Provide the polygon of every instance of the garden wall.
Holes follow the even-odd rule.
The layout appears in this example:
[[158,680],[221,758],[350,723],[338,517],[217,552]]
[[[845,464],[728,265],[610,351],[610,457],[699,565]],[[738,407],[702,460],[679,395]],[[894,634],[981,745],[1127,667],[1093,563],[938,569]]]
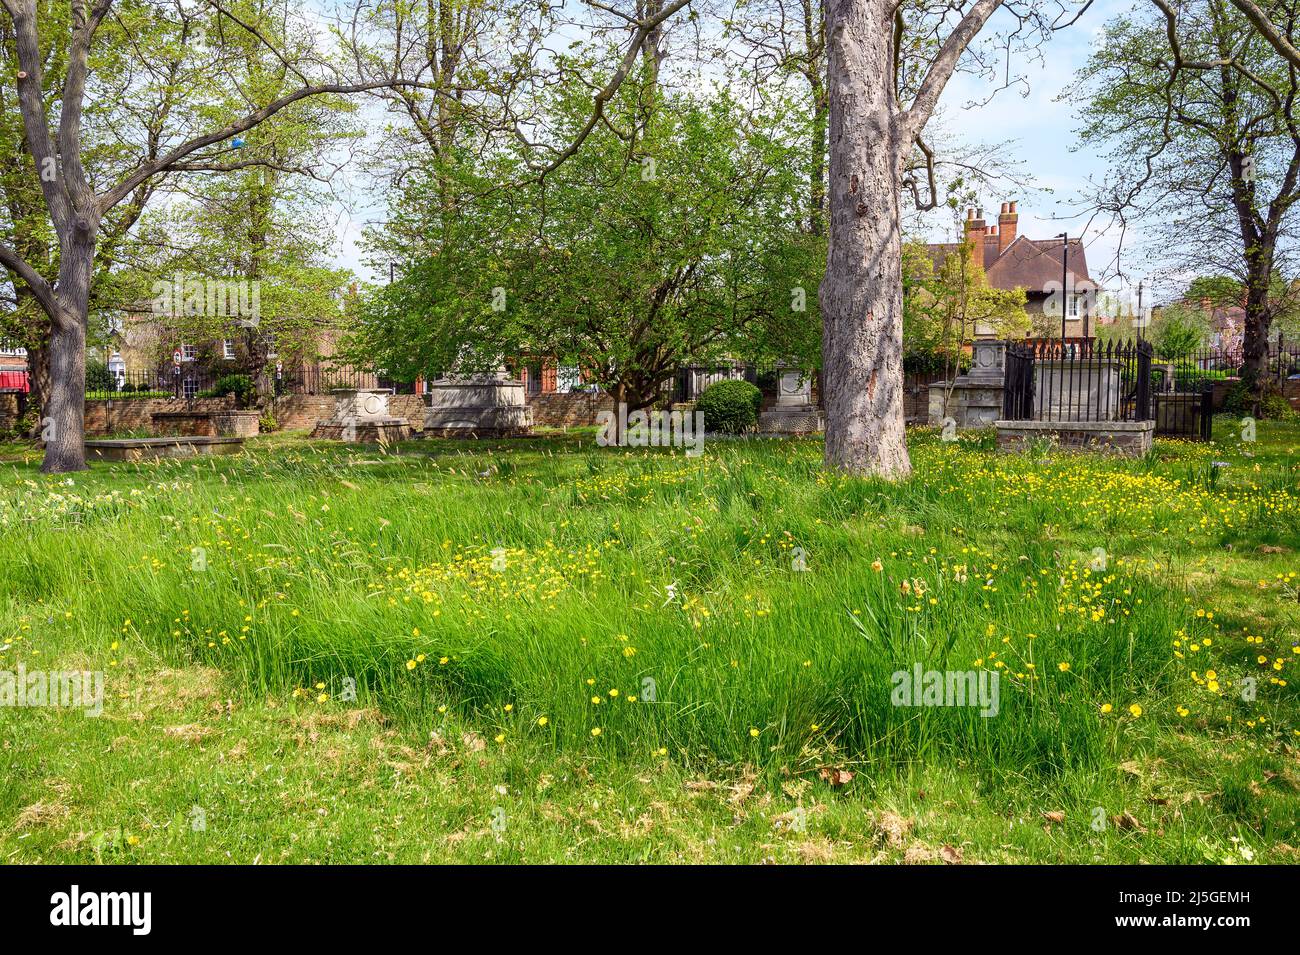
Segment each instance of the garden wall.
[[[293,394],[274,399],[271,406],[271,411],[280,429],[293,430],[310,430],[320,421],[332,418],[335,407],[334,395],[301,395]],[[389,413],[395,417],[406,418],[414,431],[422,431],[426,407],[423,396],[413,395],[394,395],[389,398]]]
[[527,400],[528,408],[532,410],[533,426],[560,428],[597,425],[597,414],[601,411],[613,411],[613,400],[609,395],[584,392],[557,393],[531,395]]
[[208,412],[232,409],[235,402],[230,398],[197,398],[191,403],[182,399],[168,398],[128,399],[100,399],[88,400],[85,407],[84,426],[86,435],[100,435],[117,434],[128,431],[152,433],[153,425],[152,415],[161,412],[185,412],[191,410],[199,412]]

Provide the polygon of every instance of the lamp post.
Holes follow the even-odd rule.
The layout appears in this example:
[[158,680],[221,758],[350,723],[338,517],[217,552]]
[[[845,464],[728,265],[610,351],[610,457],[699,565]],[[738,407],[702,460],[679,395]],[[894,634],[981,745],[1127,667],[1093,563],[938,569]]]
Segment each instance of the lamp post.
[[1145,326],[1145,322],[1143,319],[1143,299],[1144,283],[1140,281],[1138,287],[1137,319],[1136,324],[1139,341],[1143,336],[1143,330]]
[[1062,347],[1064,352],[1066,337],[1066,321],[1068,310],[1067,306],[1068,266],[1068,234],[1064,232],[1058,235],[1062,240],[1063,265],[1062,278],[1061,303],[1062,311],[1061,331]]

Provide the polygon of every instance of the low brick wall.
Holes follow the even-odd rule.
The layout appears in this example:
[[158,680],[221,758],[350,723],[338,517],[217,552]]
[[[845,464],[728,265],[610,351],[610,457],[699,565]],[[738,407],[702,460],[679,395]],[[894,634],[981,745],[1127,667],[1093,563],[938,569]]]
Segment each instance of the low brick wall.
[[410,424],[412,430],[416,432],[422,431],[425,413],[427,406],[424,397],[419,395],[392,395],[389,400],[389,414],[394,417],[405,418]]
[[84,426],[86,435],[99,435],[116,434],[128,431],[153,432],[153,414],[194,412],[207,413],[234,408],[233,398],[199,398],[191,403],[180,399],[168,398],[128,399],[102,399],[88,400],[85,407]]
[[333,415],[335,403],[333,395],[286,395],[272,400],[270,411],[280,429],[312,429],[318,421],[328,419]]
[[527,400],[527,407],[532,410],[533,426],[560,428],[597,425],[597,416],[600,411],[612,411],[614,407],[612,397],[606,394],[594,394],[586,392],[571,392],[567,393],[549,393],[530,396]]
[[929,422],[930,414],[930,384],[905,386],[903,398],[905,420],[910,423],[925,424]]
[[1053,422],[1000,420],[995,423],[997,430],[997,446],[1000,451],[1022,451],[1036,440],[1050,439],[1064,449],[1107,451],[1126,456],[1141,456],[1152,447],[1155,421],[1122,422],[1057,421]]

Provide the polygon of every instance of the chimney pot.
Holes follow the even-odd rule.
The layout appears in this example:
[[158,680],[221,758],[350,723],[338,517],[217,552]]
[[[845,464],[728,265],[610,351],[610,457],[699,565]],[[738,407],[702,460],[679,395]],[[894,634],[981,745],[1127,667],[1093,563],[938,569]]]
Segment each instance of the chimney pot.
[[967,214],[967,219],[972,221],[975,217],[975,211],[973,207],[968,207]]

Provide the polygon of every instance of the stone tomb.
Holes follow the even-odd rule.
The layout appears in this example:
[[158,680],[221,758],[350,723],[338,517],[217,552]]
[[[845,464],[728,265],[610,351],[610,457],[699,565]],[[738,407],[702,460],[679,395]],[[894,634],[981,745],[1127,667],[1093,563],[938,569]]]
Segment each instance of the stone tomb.
[[950,382],[938,381],[929,385],[929,420],[932,425],[942,425],[945,419],[951,417],[959,429],[987,428],[1002,417],[1006,342],[993,340],[976,340],[972,346],[972,367],[966,374],[960,375]]
[[242,450],[244,438],[228,436],[182,435],[178,436],[121,439],[88,440],[84,442],[87,458],[91,460],[110,461],[140,461],[153,459],[236,453]]
[[339,440],[352,443],[383,444],[409,439],[413,433],[408,419],[390,415],[388,403],[391,392],[383,389],[342,388],[332,390],[335,400],[335,408],[332,418],[318,421],[311,434],[312,438]]
[[812,403],[811,389],[812,381],[810,372],[792,368],[779,368],[777,403],[759,415],[759,432],[782,434],[795,434],[819,432],[825,430],[824,413]]
[[530,434],[532,426],[532,413],[526,404],[524,381],[510,378],[505,369],[492,374],[446,377],[432,383],[430,405],[425,414],[424,429],[425,436],[473,438],[517,436]]

